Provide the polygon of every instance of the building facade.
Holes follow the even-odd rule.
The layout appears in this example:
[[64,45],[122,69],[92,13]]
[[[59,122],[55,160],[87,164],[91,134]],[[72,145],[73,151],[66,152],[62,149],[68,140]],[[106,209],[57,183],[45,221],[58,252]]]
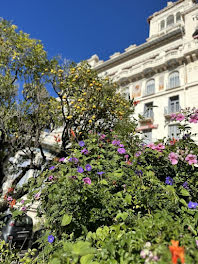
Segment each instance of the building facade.
[[[194,107],[198,108],[198,5],[196,0],[179,0],[175,2],[168,2],[166,7],[150,16],[148,22],[150,26],[149,31],[149,36],[144,43],[138,46],[132,45],[125,49],[124,53],[116,52],[106,61],[99,60],[98,55],[93,55],[88,61],[91,66],[102,76],[109,76],[113,81],[118,83],[121,91],[127,98],[134,99],[139,102],[136,107],[136,115],[140,114],[145,118],[139,121],[138,131],[141,131],[145,140],[150,142],[167,136],[177,138],[179,137],[178,124],[175,122],[170,122],[166,125],[170,119],[170,115],[179,112],[187,107]],[[192,130],[194,133],[198,132],[196,124],[192,124]]]

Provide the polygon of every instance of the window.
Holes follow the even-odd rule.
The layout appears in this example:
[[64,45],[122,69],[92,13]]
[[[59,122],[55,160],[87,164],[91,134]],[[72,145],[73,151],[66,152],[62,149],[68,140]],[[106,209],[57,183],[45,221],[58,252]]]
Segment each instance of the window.
[[175,97],[171,97],[169,98],[168,109],[168,113],[171,114],[176,113],[180,111],[179,96],[173,96]]
[[168,89],[170,89],[180,86],[179,73],[178,71],[174,71],[176,72],[172,72],[169,76]]
[[169,16],[168,17],[166,22],[167,26],[168,27],[174,24],[174,17],[175,16],[171,15]]
[[130,92],[129,87],[127,87],[123,89],[123,95],[126,100],[130,100]]
[[153,102],[151,102],[144,105],[144,112],[143,116],[146,118],[153,118]]
[[179,137],[180,132],[178,126],[176,125],[169,125],[168,130],[168,134],[169,138],[173,138],[178,139]]
[[145,95],[149,95],[154,93],[155,91],[155,83],[154,79],[149,80],[146,84],[146,86]]
[[179,22],[181,19],[181,13],[179,11],[176,15],[176,22]]
[[144,130],[143,133],[142,138],[145,144],[151,143],[152,141],[152,130],[150,129],[146,130]]
[[163,30],[165,27],[165,21],[163,19],[160,23],[160,30]]

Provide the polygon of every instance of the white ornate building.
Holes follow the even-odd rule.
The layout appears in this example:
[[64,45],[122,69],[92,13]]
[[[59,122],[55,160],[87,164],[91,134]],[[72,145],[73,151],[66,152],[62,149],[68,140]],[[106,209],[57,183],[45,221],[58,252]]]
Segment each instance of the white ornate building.
[[[168,2],[166,7],[150,16],[148,20],[150,27],[149,37],[146,42],[138,46],[132,45],[125,49],[123,53],[117,52],[112,55],[108,61],[100,61],[97,55],[93,55],[88,61],[93,68],[99,72],[102,76],[106,75],[119,84],[121,91],[125,94],[127,98],[134,98],[139,102],[136,108],[136,115],[141,114],[146,118],[139,122],[138,130],[140,130],[148,141],[151,141],[168,136],[178,138],[178,134],[177,123],[171,123],[167,126],[165,126],[166,121],[170,119],[170,114],[179,112],[182,109],[188,107],[198,107],[198,5],[196,0],[179,0],[175,2]],[[192,125],[193,132],[198,132],[197,125]]]

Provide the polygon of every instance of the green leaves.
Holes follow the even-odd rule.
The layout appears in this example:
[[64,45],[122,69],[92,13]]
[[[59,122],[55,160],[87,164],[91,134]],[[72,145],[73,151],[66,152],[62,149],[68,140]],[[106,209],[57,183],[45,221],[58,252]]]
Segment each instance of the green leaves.
[[61,226],[65,226],[70,224],[72,219],[72,216],[67,214],[64,214],[62,219]]

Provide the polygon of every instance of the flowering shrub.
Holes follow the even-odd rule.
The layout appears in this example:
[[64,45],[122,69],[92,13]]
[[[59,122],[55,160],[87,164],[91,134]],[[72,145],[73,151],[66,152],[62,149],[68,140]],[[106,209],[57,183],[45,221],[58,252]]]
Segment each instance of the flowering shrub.
[[133,149],[126,142],[128,141],[112,133],[91,134],[78,142],[73,141],[69,156],[56,159],[38,178],[31,178],[28,183],[29,197],[22,205],[28,207],[28,202],[40,201],[37,214],[45,217],[45,234],[40,240],[42,250],[37,259],[38,263],[96,263],[162,263],[175,263],[179,261],[187,263],[198,263],[197,243],[198,239],[197,229],[198,225],[198,174],[197,159],[198,153],[197,146],[189,136],[183,137],[179,140],[170,139],[146,145],[134,140]]

